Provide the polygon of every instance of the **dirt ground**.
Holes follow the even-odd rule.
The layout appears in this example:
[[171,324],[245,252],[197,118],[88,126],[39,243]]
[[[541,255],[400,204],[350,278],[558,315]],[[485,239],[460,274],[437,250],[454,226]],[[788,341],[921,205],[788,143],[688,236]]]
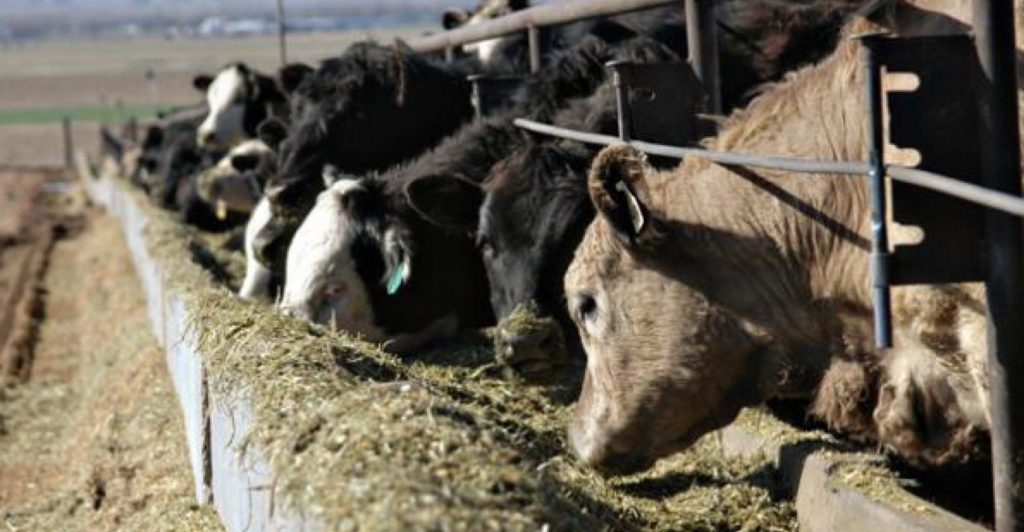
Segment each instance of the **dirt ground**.
[[183,425],[161,351],[148,329],[144,300],[115,219],[80,206],[84,213],[78,228],[55,240],[43,280],[43,313],[27,382],[9,383],[0,389],[0,528],[12,530],[216,530],[220,527],[211,507],[196,505],[184,442]]

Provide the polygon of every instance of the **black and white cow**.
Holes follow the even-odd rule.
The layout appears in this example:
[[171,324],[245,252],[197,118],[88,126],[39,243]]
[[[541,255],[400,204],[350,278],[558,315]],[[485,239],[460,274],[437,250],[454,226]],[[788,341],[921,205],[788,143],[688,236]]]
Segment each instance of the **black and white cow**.
[[276,153],[261,140],[251,139],[234,146],[215,166],[203,170],[197,177],[197,191],[200,198],[214,207],[219,217],[225,217],[228,212],[249,215],[254,209],[256,204],[262,197],[263,186],[275,169]]
[[466,78],[468,71],[461,64],[447,65],[415,53],[402,44],[383,46],[372,43],[356,43],[340,56],[327,60],[297,88],[293,96],[293,117],[289,125],[271,119],[260,126],[260,137],[278,151],[278,170],[267,183],[266,192],[272,208],[272,217],[256,238],[256,254],[264,264],[279,272],[284,271],[284,254],[291,236],[323,188],[322,171],[328,163],[344,172],[356,174],[385,169],[414,157],[449,135],[473,116],[470,100],[471,87]]
[[265,75],[252,69],[244,63],[238,62],[227,66],[214,76],[202,75],[194,77],[193,86],[206,95],[209,113],[199,127],[196,136],[196,143],[200,148],[208,150],[226,150],[245,140],[254,138],[259,124],[269,117],[274,116],[288,118],[288,94],[295,89],[312,69],[304,64],[291,64],[281,68],[276,78]]

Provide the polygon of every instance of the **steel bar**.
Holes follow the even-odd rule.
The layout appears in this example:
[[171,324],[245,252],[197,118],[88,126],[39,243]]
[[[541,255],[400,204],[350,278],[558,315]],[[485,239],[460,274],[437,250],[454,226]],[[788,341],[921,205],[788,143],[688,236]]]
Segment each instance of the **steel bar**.
[[[837,161],[818,161],[786,157],[721,152],[697,148],[676,147],[633,140],[628,143],[647,154],[681,159],[688,156],[701,157],[720,164],[746,166],[801,173],[818,173],[842,175],[867,176],[871,170],[868,163]],[[1024,198],[1011,195],[924,170],[888,165],[885,172],[893,180],[936,191],[1024,218]],[[542,134],[595,145],[609,145],[623,143],[618,137],[577,131],[520,118],[513,121],[520,128]]]
[[62,131],[64,152],[65,168],[69,172],[73,171],[75,166],[72,127],[72,123],[70,117],[66,116],[62,118]]
[[873,296],[874,330],[876,348],[884,349],[892,347],[891,293],[889,283],[890,258],[887,227],[887,206],[884,157],[883,112],[881,78],[881,67],[878,60],[876,47],[878,37],[866,37],[862,40],[863,46],[862,51],[865,59],[867,107],[869,118],[868,144],[869,148],[869,181],[871,204],[871,277]]
[[[986,294],[989,319],[989,348],[992,461],[995,504],[996,530],[1000,532],[1024,530],[1024,385],[1024,281],[1022,265],[1022,229],[1020,219],[996,211],[987,211],[985,215],[987,283]],[[986,187],[1015,196],[1021,195],[1015,39],[1013,2],[1005,0],[975,0],[972,5],[975,39],[982,76],[979,92],[982,160],[982,182]]]
[[531,26],[539,28],[610,15],[616,15],[675,3],[679,0],[574,0],[570,2],[545,4],[523,10],[479,24],[472,25],[411,40],[408,43],[411,48],[419,52],[432,52],[497,37],[525,30]]
[[714,0],[685,0],[685,8],[688,54],[688,61],[709,95],[709,111],[716,114],[721,114],[720,82],[717,29]]
[[530,73],[535,74],[539,73],[541,66],[539,29],[536,25],[532,25],[527,28],[529,63]]
[[632,139],[632,135],[631,126],[632,122],[630,110],[628,82],[623,79],[622,67],[624,66],[624,62],[618,61],[613,61],[606,64],[606,67],[612,70],[612,78],[616,96],[617,114],[618,136],[619,140],[624,141],[628,141]]
[[277,0],[277,24],[279,43],[279,49],[281,65],[283,66],[287,64],[286,32],[285,18],[283,0]]

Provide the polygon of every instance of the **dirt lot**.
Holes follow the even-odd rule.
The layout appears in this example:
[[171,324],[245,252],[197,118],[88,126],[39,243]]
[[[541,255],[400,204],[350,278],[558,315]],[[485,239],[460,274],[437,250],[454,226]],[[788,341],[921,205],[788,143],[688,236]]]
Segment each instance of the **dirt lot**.
[[[197,507],[183,441],[183,424],[165,367],[162,353],[149,331],[141,288],[132,280],[133,270],[116,221],[62,195],[62,209],[77,211],[79,223],[59,233],[41,279],[42,311],[26,381],[10,380],[0,391],[0,524],[10,530],[214,530],[220,527],[210,507]],[[4,253],[0,270],[18,267],[17,261]],[[4,173],[3,189],[10,197],[14,176]],[[0,205],[5,226],[12,211]]]

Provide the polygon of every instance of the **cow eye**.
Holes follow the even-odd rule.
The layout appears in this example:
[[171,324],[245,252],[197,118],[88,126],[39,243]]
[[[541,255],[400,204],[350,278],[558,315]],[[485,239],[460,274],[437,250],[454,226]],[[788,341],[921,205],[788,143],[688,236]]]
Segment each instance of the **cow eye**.
[[596,313],[597,309],[597,304],[595,298],[589,295],[585,294],[579,297],[579,301],[577,307],[577,311],[580,322],[586,322],[592,319]]

